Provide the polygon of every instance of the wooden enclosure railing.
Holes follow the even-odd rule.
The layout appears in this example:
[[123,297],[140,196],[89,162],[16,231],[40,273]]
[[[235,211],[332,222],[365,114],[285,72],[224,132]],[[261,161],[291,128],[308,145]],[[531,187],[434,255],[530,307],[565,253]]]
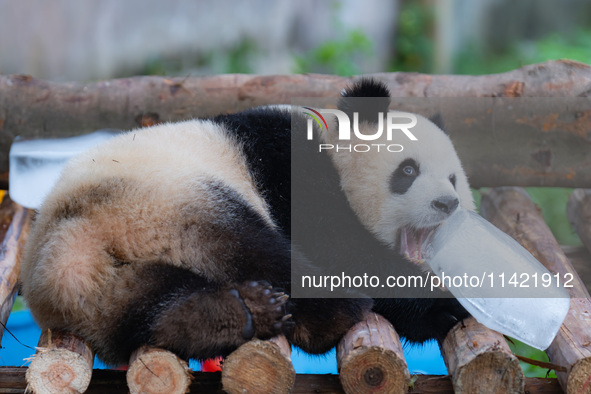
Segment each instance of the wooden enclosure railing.
[[[553,272],[574,272],[572,262],[583,279],[591,277],[591,190],[591,152],[591,67],[568,61],[559,61],[529,66],[503,74],[476,77],[460,76],[439,76],[408,73],[375,74],[388,84],[394,97],[394,106],[429,115],[445,109],[447,126],[474,187],[497,187],[482,193],[482,215],[516,239]],[[81,339],[66,333],[42,333],[38,354],[29,368],[0,368],[0,393],[24,390],[28,382],[30,389],[41,393],[49,384],[90,392],[153,392],[219,392],[223,389],[230,392],[350,392],[408,392],[465,392],[591,392],[591,308],[586,281],[578,280],[571,294],[571,309],[560,331],[547,353],[556,366],[558,379],[525,379],[518,362],[501,336],[469,318],[452,329],[441,348],[450,377],[410,376],[395,329],[378,315],[372,314],[351,330],[339,345],[337,354],[340,376],[295,375],[285,338],[247,343],[226,359],[222,374],[189,373],[184,361],[161,349],[142,348],[131,357],[129,372],[92,370],[92,352]],[[24,76],[0,76],[0,170],[4,187],[8,186],[8,149],[15,135],[41,136],[72,135],[106,127],[127,128],[157,122],[235,111],[263,104],[289,103],[293,97],[334,97],[351,79],[316,75],[270,76],[223,75],[212,77],[177,79],[142,77],[86,84],[45,82]],[[2,246],[0,258],[0,295],[2,323],[6,322],[17,287],[19,255],[25,242],[32,213],[6,198],[0,206]],[[535,206],[522,188],[497,186],[554,186],[582,188],[572,193],[566,212],[586,247],[561,249]],[[474,97],[483,97],[484,111],[472,102]],[[511,100],[512,113],[499,110]],[[433,100],[413,100],[408,97],[428,97]],[[491,120],[489,109],[494,109],[498,116]],[[532,97],[549,98],[529,102]]]

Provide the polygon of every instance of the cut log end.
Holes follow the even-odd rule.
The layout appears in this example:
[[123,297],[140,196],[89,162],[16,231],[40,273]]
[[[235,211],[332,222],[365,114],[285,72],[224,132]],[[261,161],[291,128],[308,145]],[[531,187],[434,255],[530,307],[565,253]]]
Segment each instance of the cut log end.
[[523,392],[525,379],[518,361],[515,357],[512,357],[503,351],[490,351],[477,356],[467,364],[458,369],[457,373],[452,378],[455,393],[514,393]]
[[43,351],[37,354],[31,364],[26,373],[27,391],[38,394],[45,393],[68,392],[84,392],[88,388],[91,379],[92,371],[84,357],[74,352],[64,349],[51,349],[53,350]]
[[28,392],[37,393],[76,392],[84,392],[89,386],[92,374],[93,354],[88,344],[79,337],[69,333],[57,332],[52,333],[48,330],[43,332],[39,342],[38,352],[34,357],[26,373],[27,387]]
[[163,394],[180,394],[188,392],[191,381],[191,377],[187,362],[181,359],[171,352],[162,349],[144,346],[136,350],[131,356],[127,376],[127,382],[130,393]]
[[341,366],[340,373],[340,380],[344,390],[347,393],[369,393],[376,392],[403,393],[408,391],[409,377],[406,362],[398,357],[394,352],[380,347],[373,347],[369,348],[364,348],[349,355],[348,360]]
[[291,392],[295,382],[295,372],[290,357],[291,349],[285,337],[277,337],[269,341],[253,340],[243,345],[227,357],[223,364],[222,371],[222,381],[223,389],[229,393],[259,393],[263,392],[284,393]]
[[591,394],[591,359],[585,358],[578,361],[572,368],[568,376],[567,384],[567,388],[566,392],[569,394],[573,393],[582,394]]
[[510,350],[502,335],[485,327],[473,318],[469,318],[460,323],[456,324],[448,334],[443,342],[442,351],[448,370],[452,377],[453,388],[456,393],[510,393],[523,392],[524,388],[525,377],[517,359]]
[[382,317],[372,312],[366,319],[353,327],[341,341],[337,349],[337,356],[341,383],[345,392],[350,393],[371,393],[376,392],[403,393],[407,392],[410,379],[399,338],[391,324]]

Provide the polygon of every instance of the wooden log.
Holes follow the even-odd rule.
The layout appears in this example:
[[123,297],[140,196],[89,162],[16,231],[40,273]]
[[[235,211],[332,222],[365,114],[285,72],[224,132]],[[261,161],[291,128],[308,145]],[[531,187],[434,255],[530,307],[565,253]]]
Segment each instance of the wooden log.
[[442,347],[442,354],[449,373],[452,377],[452,382],[455,393],[514,393],[523,392],[525,379],[524,375],[518,360],[511,351],[502,335],[489,329],[471,317],[455,325],[445,338]]
[[[0,248],[0,324],[0,341],[3,335],[4,328],[12,308],[15,297],[18,291],[18,280],[20,273],[20,260],[22,250],[28,236],[32,215],[30,211],[15,203],[7,196],[0,206],[0,215],[2,215],[2,227],[0,234],[4,236]],[[10,224],[6,225],[8,220],[10,220]]]
[[574,279],[571,283],[572,287],[567,288],[571,298],[589,298],[589,294],[548,227],[544,221],[540,209],[536,206],[523,188],[513,187],[502,187],[488,190],[482,194],[481,209],[482,216],[515,239],[531,253],[547,268],[554,273],[559,273],[562,279],[567,274],[573,274]]
[[541,216],[540,211],[531,200],[525,191],[520,188],[499,188],[490,190],[484,194],[481,203],[481,211],[484,217],[517,240],[553,273],[557,273],[564,279],[569,273],[574,278],[571,283],[573,287],[567,289],[571,297],[571,306],[563,324],[547,352],[552,363],[565,367],[568,372],[556,372],[557,376],[562,386],[567,393],[574,393],[591,392],[591,333],[589,329],[591,325],[591,303],[589,299],[589,294],[555,239]]
[[372,393],[376,392],[399,393],[407,393],[410,379],[399,336],[389,322],[381,316],[375,313],[369,313],[365,319],[351,328],[337,346],[337,365],[339,370],[341,383],[346,393]]
[[[297,375],[293,394],[328,393],[340,394],[344,392],[341,387],[337,375],[325,374],[307,374]],[[89,387],[85,394],[128,394],[125,371],[113,370],[95,370]],[[416,394],[453,394],[453,389],[449,376],[415,375],[411,384],[411,393]],[[24,393],[26,385],[25,376],[27,367],[0,367],[0,393]],[[208,373],[194,372],[190,389],[190,393],[213,394],[223,394],[220,381],[220,373]],[[556,378],[526,378],[525,393],[532,394],[559,394],[563,392]]]
[[4,193],[4,197],[0,203],[0,239],[4,239],[10,225],[12,221],[15,211],[15,206],[7,193]]
[[322,393],[340,394],[344,392],[339,379],[339,375],[331,374],[318,375],[314,374],[297,374],[294,387],[291,394],[299,394]]
[[38,394],[49,393],[82,393],[86,391],[91,380],[94,357],[92,350],[86,341],[77,335],[60,331],[44,330],[41,335],[36,353],[26,373],[27,388],[30,392]]
[[130,358],[129,367],[127,373],[127,382],[131,394],[137,394],[141,393],[148,394],[182,394],[188,392],[191,381],[191,377],[187,362],[181,359],[171,352],[163,349],[146,346],[143,346],[133,352]]
[[[4,332],[4,327],[8,319],[13,303],[17,286],[18,270],[16,276],[11,272],[21,267],[13,263],[14,253],[10,256],[6,256],[8,250],[4,244],[0,254],[5,255],[0,260],[0,266],[5,267],[3,270],[7,276],[5,281],[3,276],[0,285],[0,321],[2,325],[0,328],[0,341]],[[16,205],[11,201],[9,197],[5,197],[0,204],[0,238],[5,244],[8,240],[7,234],[10,228],[15,212]]]
[[267,341],[252,340],[241,346],[227,357],[222,366],[222,381],[223,389],[229,393],[286,393],[292,391],[295,380],[295,372],[291,360],[291,347],[284,336],[279,336]]
[[[392,108],[430,115],[443,111],[442,116],[470,179],[473,187],[510,185],[537,186],[591,187],[591,166],[587,158],[591,130],[587,127],[591,114],[587,97],[591,91],[591,68],[583,64],[564,60],[531,65],[505,73],[481,76],[432,75],[413,73],[383,73],[372,75],[386,82],[394,97]],[[342,88],[354,78],[310,74],[265,76],[247,75],[224,75],[203,77],[173,78],[149,76],[88,83],[63,83],[49,82],[22,75],[0,76],[0,174],[8,170],[8,154],[11,143],[16,135],[43,137],[71,135],[109,127],[126,129],[162,121],[174,121],[238,111],[265,104],[290,104],[295,97],[337,98]],[[513,100],[514,96],[528,99]]]
[[591,189],[576,189],[570,194],[567,204],[567,216],[583,243],[590,252],[591,250]]
[[575,246],[567,245],[569,246],[562,245],[561,247],[566,256],[571,263],[573,267],[584,284],[588,292],[591,292],[591,252],[584,246]]

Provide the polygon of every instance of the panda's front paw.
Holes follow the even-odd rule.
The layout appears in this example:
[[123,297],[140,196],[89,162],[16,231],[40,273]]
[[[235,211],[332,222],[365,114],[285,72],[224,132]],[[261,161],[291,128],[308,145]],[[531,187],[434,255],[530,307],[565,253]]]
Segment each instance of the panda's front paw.
[[286,315],[285,306],[289,296],[271,286],[267,282],[261,281],[249,281],[235,287],[236,290],[245,306],[247,315],[247,322],[243,330],[243,337],[250,339],[254,336],[260,339],[267,339],[281,333],[285,325],[289,324],[291,315]]
[[451,328],[466,318],[470,316],[470,315],[456,299],[447,299],[439,301],[439,312],[436,318],[436,326],[441,328],[438,333],[437,338],[441,343],[444,340]]

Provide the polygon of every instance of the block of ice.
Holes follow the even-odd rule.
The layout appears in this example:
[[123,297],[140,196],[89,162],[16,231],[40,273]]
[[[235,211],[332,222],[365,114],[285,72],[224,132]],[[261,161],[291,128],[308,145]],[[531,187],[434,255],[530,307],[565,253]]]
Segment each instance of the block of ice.
[[563,285],[563,278],[551,273],[524,248],[512,238],[475,213],[467,210],[458,210],[432,234],[425,257],[427,263],[439,278],[441,282],[479,322],[492,329],[517,339],[539,349],[546,349],[555,337],[568,311],[570,303],[569,295]]
[[44,198],[51,189],[57,180],[65,163],[72,157],[112,137],[121,131],[110,129],[103,129],[89,134],[67,138],[43,139],[34,139],[30,140],[17,137],[11,147],[9,155],[9,193],[12,200],[28,208],[39,209]]

